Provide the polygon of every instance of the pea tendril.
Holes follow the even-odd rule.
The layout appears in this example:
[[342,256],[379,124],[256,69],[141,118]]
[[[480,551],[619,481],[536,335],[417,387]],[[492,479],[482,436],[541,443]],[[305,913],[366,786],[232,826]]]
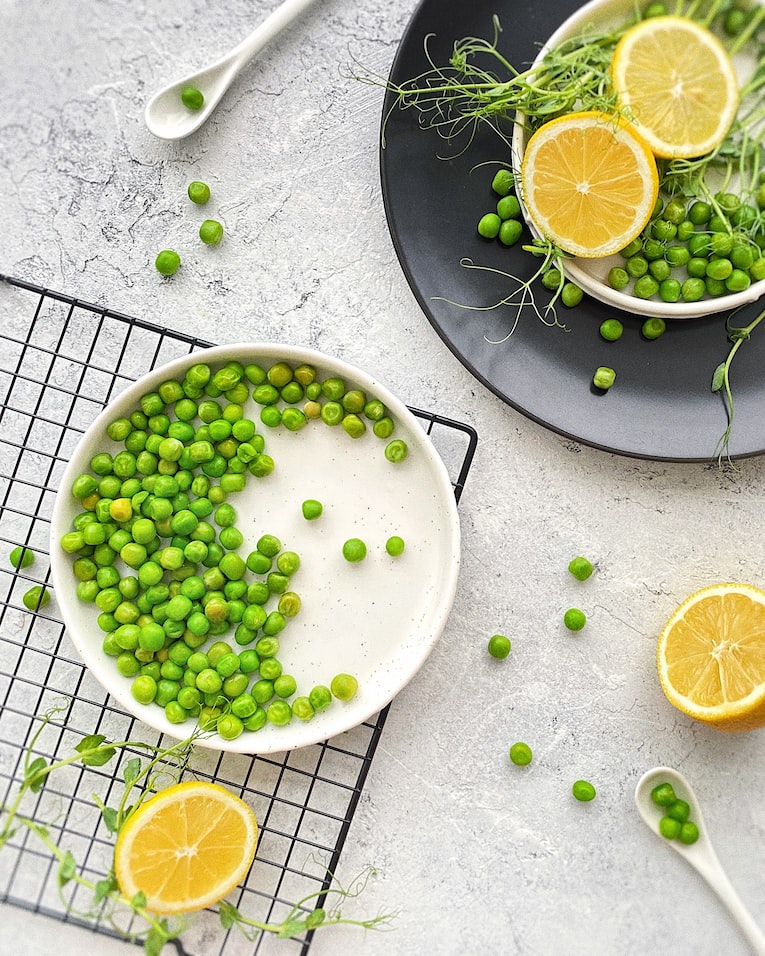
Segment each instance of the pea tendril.
[[[103,734],[91,734],[82,738],[69,756],[53,761],[34,755],[45,728],[58,716],[68,710],[69,702],[65,701],[56,705],[43,715],[25,750],[22,781],[15,796],[7,803],[0,805],[0,852],[23,827],[42,843],[57,863],[57,885],[60,898],[67,911],[87,920],[105,920],[116,933],[133,942],[141,941],[146,956],[158,956],[166,944],[179,937],[190,923],[185,915],[170,920],[158,916],[147,909],[145,896],[141,893],[129,898],[120,891],[113,869],[103,878],[91,879],[79,868],[72,852],[61,847],[51,834],[52,825],[40,822],[20,811],[29,795],[40,793],[51,775],[69,766],[103,767],[119,753],[143,750],[149,759],[145,762],[138,756],[129,756],[122,766],[124,790],[116,808],[107,807],[95,794],[93,800],[109,833],[116,834],[144,800],[150,798],[164,776],[176,783],[188,765],[198,739],[209,734],[198,728],[190,737],[166,748],[136,741],[110,742]],[[344,917],[340,909],[342,902],[359,896],[375,872],[374,867],[368,867],[345,888],[336,882],[327,890],[319,890],[298,901],[281,923],[260,921],[246,915],[225,900],[218,904],[218,914],[223,929],[235,927],[251,940],[264,932],[280,938],[292,938],[324,926],[347,924],[370,929],[384,927],[396,914],[383,914],[360,920]],[[71,885],[92,894],[92,908],[87,911],[76,911],[65,891]]]

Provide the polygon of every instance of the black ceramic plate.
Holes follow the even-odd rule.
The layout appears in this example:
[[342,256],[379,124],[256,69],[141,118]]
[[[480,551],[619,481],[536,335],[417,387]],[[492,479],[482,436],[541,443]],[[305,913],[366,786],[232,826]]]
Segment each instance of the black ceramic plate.
[[[512,329],[516,310],[504,306],[486,311],[465,310],[442,300],[483,307],[496,303],[512,289],[512,283],[487,272],[465,269],[459,261],[467,256],[477,264],[527,278],[535,272],[535,260],[517,246],[507,249],[477,237],[476,222],[496,201],[490,187],[493,170],[478,164],[510,159],[497,133],[485,129],[466,153],[457,157],[433,130],[419,128],[417,110],[392,110],[390,94],[384,103],[385,136],[381,150],[382,191],[390,230],[405,275],[426,316],[455,355],[480,381],[519,412],[559,433],[596,448],[636,457],[680,461],[710,461],[728,422],[723,396],[710,390],[713,372],[729,351],[724,315],[672,321],[663,337],[650,342],[640,336],[642,317],[620,313],[588,297],[575,309],[558,308],[558,316],[570,331],[544,325],[529,309],[525,310],[512,336],[502,344],[493,344]],[[392,68],[391,80],[402,83],[428,69],[422,42],[433,33],[429,48],[437,64],[446,64],[455,41],[467,36],[492,37],[492,14],[498,14],[503,29],[499,48],[516,68],[531,63],[542,43],[581,5],[575,0],[422,0],[408,25]],[[765,451],[765,328],[760,328],[739,351],[732,368],[735,416],[729,449],[732,457],[752,456]],[[605,394],[591,387],[592,373],[601,364],[616,369],[616,384]],[[599,336],[599,323],[614,315],[625,323],[624,337],[609,344]],[[738,312],[736,325],[746,325],[763,306],[755,303]],[[545,303],[549,295],[537,284],[537,301]]]

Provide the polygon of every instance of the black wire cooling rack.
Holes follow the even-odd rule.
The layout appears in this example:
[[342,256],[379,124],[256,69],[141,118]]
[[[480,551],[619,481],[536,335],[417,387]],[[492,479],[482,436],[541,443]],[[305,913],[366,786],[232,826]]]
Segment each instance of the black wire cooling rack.
[[[54,500],[64,468],[82,433],[106,404],[141,374],[174,358],[213,344],[0,274],[0,599],[0,775],[3,804],[16,792],[23,775],[24,749],[40,725],[39,716],[54,707],[62,708],[44,728],[34,751],[50,761],[70,756],[83,735],[100,732],[108,738],[168,746],[173,744],[118,709],[81,663],[52,604],[30,612],[21,599],[32,585],[49,583],[49,531]],[[196,749],[190,767],[197,778],[217,781],[243,797],[254,809],[261,828],[255,864],[233,903],[250,918],[280,923],[300,900],[329,889],[390,708],[386,708],[373,719],[339,737],[285,754],[252,756]],[[73,765],[58,773],[22,809],[35,820],[46,821],[57,844],[70,850],[88,879],[100,880],[109,870],[113,845],[93,796],[107,804],[120,791],[120,767],[112,762],[101,769]],[[0,901],[113,936],[118,932],[76,889],[61,899],[56,866],[46,848],[22,826],[0,854]],[[198,917],[175,945],[179,954],[266,954],[270,951],[308,953],[312,934],[276,942],[269,933],[249,940],[236,930],[223,930],[216,912],[208,911]],[[472,427],[412,408],[446,464],[458,502],[475,453],[478,438]],[[26,568],[13,569],[8,556],[18,544],[32,550],[36,560]]]

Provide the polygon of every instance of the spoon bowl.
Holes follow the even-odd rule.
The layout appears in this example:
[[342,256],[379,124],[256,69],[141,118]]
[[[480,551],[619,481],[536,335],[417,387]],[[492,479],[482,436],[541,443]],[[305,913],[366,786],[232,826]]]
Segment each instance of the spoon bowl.
[[[688,780],[678,771],[669,767],[659,766],[645,773],[638,782],[635,793],[635,800],[639,814],[650,830],[667,845],[685,859],[707,882],[727,907],[732,917],[736,920],[757,956],[765,956],[765,936],[754,921],[729,880],[717,856],[711,841],[703,818],[701,806]],[[663,808],[655,804],[651,796],[652,789],[661,783],[670,783],[678,798],[686,801],[691,807],[690,819],[699,827],[699,838],[695,843],[685,844],[676,839],[666,839],[659,832],[658,825],[663,813]]]
[[[285,0],[250,34],[225,56],[213,63],[169,85],[154,95],[146,106],[145,119],[148,128],[158,139],[173,140],[184,138],[196,131],[210,116],[241,69],[279,33],[315,1],[313,0]],[[201,91],[205,101],[199,110],[189,110],[183,103],[181,97],[182,90],[187,87],[193,87]]]

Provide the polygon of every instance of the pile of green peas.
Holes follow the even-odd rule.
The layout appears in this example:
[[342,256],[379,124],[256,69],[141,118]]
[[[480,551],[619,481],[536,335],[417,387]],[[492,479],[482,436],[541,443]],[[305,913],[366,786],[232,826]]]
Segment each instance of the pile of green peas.
[[623,265],[611,268],[608,274],[608,285],[617,290],[629,290],[635,297],[646,300],[655,298],[667,303],[693,302],[745,291],[754,282],[765,279],[765,214],[765,177],[751,203],[731,192],[719,192],[708,201],[700,199],[687,201],[679,197],[658,200],[651,219],[642,233],[622,250]]
[[658,826],[660,834],[667,839],[678,839],[682,844],[690,845],[696,842],[700,835],[698,827],[690,818],[691,809],[688,802],[677,797],[673,787],[669,782],[661,782],[651,789],[651,798],[654,804],[662,809],[663,813]]
[[[130,415],[111,420],[105,432],[120,450],[99,452],[90,459],[88,471],[74,478],[70,491],[81,507],[59,545],[72,559],[78,599],[95,606],[105,654],[115,659],[117,671],[129,679],[137,702],[161,706],[171,724],[193,719],[228,740],[270,724],[285,725],[293,719],[309,720],[336,699],[351,700],[359,686],[352,675],[337,674],[328,687],[320,684],[301,696],[279,659],[281,632],[301,608],[301,598],[291,587],[301,559],[273,534],[264,534],[245,558],[239,553],[244,541],[230,497],[243,489],[250,478],[267,478],[276,465],[266,450],[265,431],[280,426],[295,432],[315,420],[338,426],[354,439],[368,430],[387,441],[395,427],[384,403],[334,376],[320,381],[315,367],[278,362],[268,367],[230,362],[215,369],[203,362],[191,365],[182,380],[166,380],[153,392],[145,394]],[[260,411],[260,424],[245,415],[245,406],[252,397]],[[391,463],[401,461],[403,440],[395,438],[397,453],[384,455]]]
[[[523,235],[523,223],[521,206],[515,191],[515,177],[511,170],[503,167],[496,172],[492,180],[491,189],[498,198],[494,211],[484,214],[478,222],[477,231],[482,238],[489,240],[496,239],[503,245],[507,247],[516,245]],[[560,301],[567,307],[572,308],[581,303],[584,294],[582,289],[574,283],[565,279],[560,269],[554,266],[546,268],[541,278],[542,284],[548,291],[559,292]]]

